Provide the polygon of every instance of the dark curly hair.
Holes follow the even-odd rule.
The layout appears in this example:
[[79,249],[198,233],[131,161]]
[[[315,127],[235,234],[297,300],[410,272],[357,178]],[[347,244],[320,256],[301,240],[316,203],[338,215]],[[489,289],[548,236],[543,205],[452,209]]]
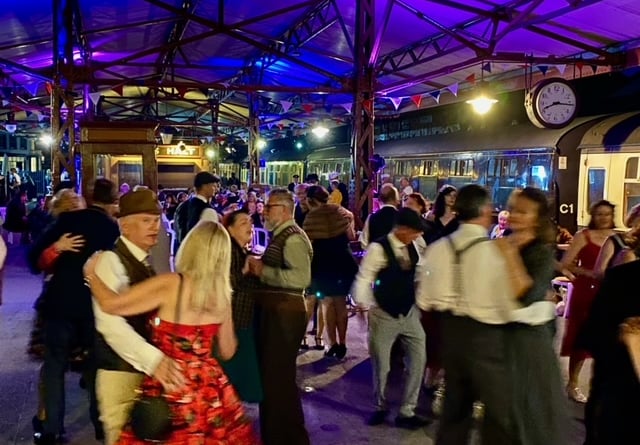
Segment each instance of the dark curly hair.
[[449,194],[457,191],[456,187],[449,185],[445,185],[441,187],[435,200],[433,210],[434,215],[436,218],[440,218],[444,216],[446,207],[445,198]]

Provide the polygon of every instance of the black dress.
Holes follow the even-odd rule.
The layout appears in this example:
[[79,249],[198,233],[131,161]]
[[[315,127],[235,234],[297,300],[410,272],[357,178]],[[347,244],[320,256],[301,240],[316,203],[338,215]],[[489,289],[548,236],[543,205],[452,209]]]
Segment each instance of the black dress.
[[449,235],[458,229],[459,225],[459,221],[455,218],[449,221],[446,226],[441,223],[440,218],[436,218],[432,221],[428,221],[424,231],[423,236],[428,246],[441,238]]
[[[564,445],[568,443],[566,437],[566,427],[568,423],[567,407],[558,360],[553,348],[553,340],[555,319],[546,324],[537,326],[520,323],[513,323],[508,327],[509,331],[507,347],[513,397],[513,414],[521,445]],[[554,272],[553,249],[540,241],[536,240],[522,248],[520,253],[529,275],[534,280],[534,286],[519,300],[524,307],[545,300]]]

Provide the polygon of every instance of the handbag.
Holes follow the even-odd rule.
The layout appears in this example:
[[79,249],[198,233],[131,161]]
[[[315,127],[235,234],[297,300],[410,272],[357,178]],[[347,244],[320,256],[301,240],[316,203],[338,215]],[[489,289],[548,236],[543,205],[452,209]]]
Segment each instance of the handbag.
[[[173,414],[169,402],[162,394],[158,396],[150,396],[140,395],[134,403],[130,416],[130,425],[133,433],[138,439],[146,441],[163,441],[169,438],[173,430]],[[181,292],[182,294],[183,276],[179,274],[180,280],[176,305],[176,314],[174,322],[174,326],[178,324]]]

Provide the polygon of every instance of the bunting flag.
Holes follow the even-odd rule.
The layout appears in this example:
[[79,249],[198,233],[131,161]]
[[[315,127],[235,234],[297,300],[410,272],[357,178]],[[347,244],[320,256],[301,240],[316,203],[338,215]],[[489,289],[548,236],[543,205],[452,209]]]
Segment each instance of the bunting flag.
[[437,103],[439,104],[440,97],[441,95],[441,91],[439,90],[437,90],[429,93],[431,97],[433,97],[436,102]]
[[584,66],[584,62],[580,61],[576,63],[576,67],[578,68],[581,73]]
[[176,87],[179,97],[184,98],[189,89],[185,87],[178,87],[177,89]]
[[403,97],[387,97],[393,104],[395,108],[396,112],[404,99]]
[[49,82],[45,82],[45,89],[48,95],[51,95],[53,91],[53,85]]
[[344,108],[346,111],[346,112],[350,114],[352,111],[352,106],[353,106],[352,102],[347,102],[349,103],[343,103],[339,105]]
[[593,74],[596,74],[598,69],[598,66],[594,64],[592,65],[590,65],[592,70]]
[[124,85],[119,85],[112,88],[113,91],[120,96],[123,96],[124,89]]
[[267,123],[267,126],[268,130],[271,130],[274,124],[272,122],[268,122],[270,123]]
[[92,93],[89,93],[89,97],[91,101],[94,105],[97,105],[100,99],[103,95],[103,93],[101,92],[96,92]]
[[205,138],[207,142],[207,143],[211,144],[212,140],[213,140],[213,136],[206,136]]
[[491,63],[489,61],[482,66],[482,70],[486,72],[491,73],[492,69],[491,67]]
[[465,78],[465,81],[469,82],[470,84],[475,85],[476,81],[475,73],[473,73],[471,74]]
[[307,113],[311,113],[314,109],[314,105],[309,103],[306,103],[302,105],[303,110]]
[[546,74],[549,68],[549,66],[545,65],[538,65],[537,67],[539,70],[543,75],[544,76],[546,76]]
[[331,113],[332,109],[333,109],[333,105],[331,104],[326,104],[325,103],[324,108],[327,113]]
[[3,107],[7,106],[10,102],[8,100],[4,99],[2,101],[2,105]]
[[283,125],[285,124],[281,122],[277,124],[278,127],[280,131],[284,130],[285,125]]
[[362,104],[364,109],[367,113],[372,114],[373,112],[373,99],[366,99],[362,101]]
[[41,113],[37,112],[38,117],[38,121],[40,122],[47,118],[47,116]]
[[280,103],[282,107],[282,111],[283,113],[287,113],[289,111],[293,104],[291,101],[283,100],[281,100]]
[[455,83],[445,88],[447,89],[455,96],[457,97],[458,93],[459,83]]
[[29,118],[33,113],[32,111],[26,110],[25,111],[26,117]]
[[420,107],[422,100],[422,95],[413,95],[415,96],[411,96],[411,99],[414,104],[415,104],[417,108],[421,108]]
[[229,82],[220,82],[220,86],[221,84],[224,88],[225,89],[229,89],[227,88],[231,85],[230,84]]
[[24,88],[29,92],[32,97],[36,96],[40,83],[41,82],[34,82],[34,83],[23,85]]
[[558,71],[561,75],[564,75],[566,68],[566,64],[560,64],[562,65],[557,65],[555,66]]
[[300,122],[299,123],[299,127],[301,128],[305,128],[305,123],[306,122],[302,121]]

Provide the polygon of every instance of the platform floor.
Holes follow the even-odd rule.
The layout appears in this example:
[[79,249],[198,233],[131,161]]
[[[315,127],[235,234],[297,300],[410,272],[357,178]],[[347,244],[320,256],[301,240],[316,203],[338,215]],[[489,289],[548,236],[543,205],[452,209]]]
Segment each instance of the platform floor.
[[[372,403],[371,369],[366,350],[366,327],[361,319],[355,317],[350,320],[349,333],[349,349],[346,359],[340,362],[333,359],[325,359],[320,351],[308,351],[299,356],[299,385],[304,390],[303,400],[308,428],[313,445],[354,445],[365,444],[432,445],[437,422],[432,423],[429,427],[416,431],[406,431],[392,427],[393,412],[387,425],[370,427],[365,424],[366,417],[371,413]],[[41,278],[30,274],[25,265],[23,247],[10,246],[4,281],[4,301],[0,313],[0,445],[31,444],[31,420],[36,408],[38,363],[31,361],[25,353],[33,316],[32,304],[41,289]],[[69,445],[96,445],[88,418],[86,393],[78,387],[78,374],[67,374],[67,406],[65,423]],[[572,440],[568,445],[581,445],[584,437],[583,406],[567,401],[572,418],[571,423]],[[587,391],[589,374],[587,365],[582,376],[581,384],[583,391]],[[427,397],[421,397],[421,410],[427,414],[430,403]],[[401,388],[401,376],[396,371],[391,387]],[[395,389],[390,396],[393,404],[399,399],[400,391]],[[258,410],[251,405],[248,412],[256,419]],[[561,363],[566,369],[566,360]]]

